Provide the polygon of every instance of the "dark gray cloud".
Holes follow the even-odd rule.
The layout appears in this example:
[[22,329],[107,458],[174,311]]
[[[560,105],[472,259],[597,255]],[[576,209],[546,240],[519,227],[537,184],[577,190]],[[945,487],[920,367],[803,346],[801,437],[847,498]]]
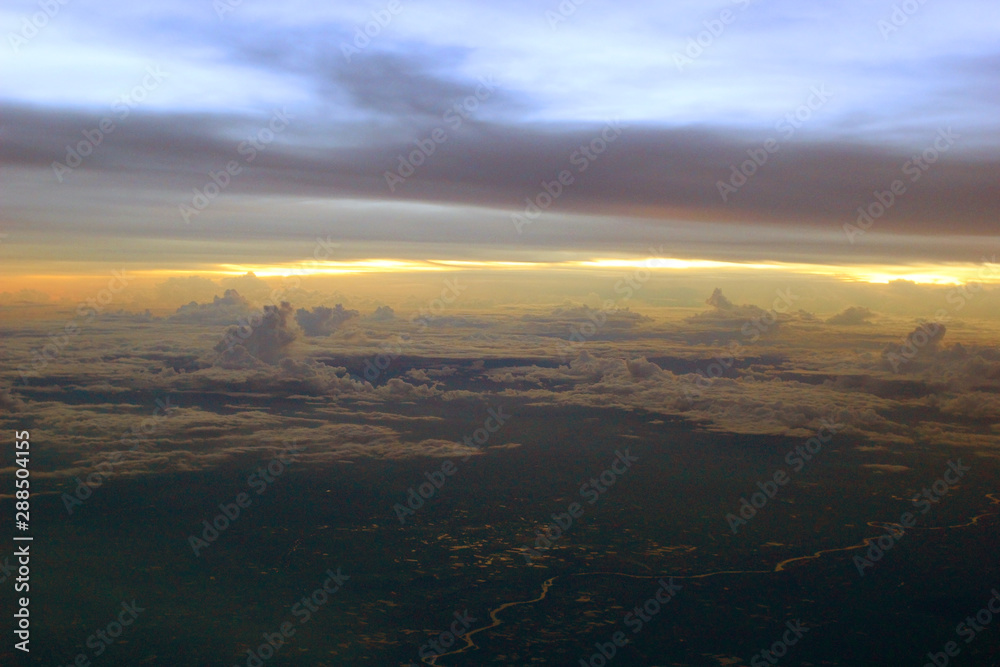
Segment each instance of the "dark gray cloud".
[[711,296],[706,300],[706,304],[712,306],[718,310],[732,310],[737,307],[729,301],[729,299],[724,296],[720,288],[715,288]]
[[[250,303],[235,290],[227,289],[222,297],[214,296],[211,303],[200,304],[193,301],[188,304],[179,307],[171,319],[180,322],[227,325],[233,323],[249,314],[252,308]],[[192,281],[199,285],[197,281]]]
[[256,366],[254,360],[272,364],[277,363],[286,353],[288,348],[297,337],[298,333],[293,320],[293,308],[287,301],[277,306],[264,305],[262,312],[254,313],[245,324],[229,327],[225,336],[215,347],[215,351],[219,353],[219,363],[225,367],[237,367],[242,368]]
[[368,318],[374,321],[385,322],[391,321],[395,319],[395,310],[389,306],[378,306],[376,309]]
[[[839,256],[864,257],[888,235],[940,237],[946,240],[935,249],[940,258],[969,258],[969,247],[995,232],[994,212],[1000,209],[1000,161],[969,156],[958,151],[946,153],[914,182],[901,170],[913,153],[863,144],[787,143],[724,203],[716,186],[765,139],[712,128],[671,129],[637,125],[629,127],[592,162],[584,162],[579,150],[601,136],[602,125],[566,126],[466,123],[458,130],[447,130],[447,140],[390,195],[385,176],[417,148],[412,141],[426,139],[436,124],[426,119],[415,128],[382,130],[369,124],[305,117],[294,122],[234,178],[215,205],[239,206],[245,198],[264,195],[473,205],[520,213],[565,169],[575,178],[540,219],[566,213],[637,217],[648,220],[648,228],[631,230],[633,238],[654,236],[673,221],[686,221],[689,225],[725,223],[750,232],[759,225],[837,235],[844,241]],[[240,140],[267,125],[267,116],[136,113],[59,185],[52,174],[48,213],[38,214],[35,186],[9,192],[8,228],[63,234],[71,223],[62,216],[72,209],[96,233],[184,238],[230,234],[236,221],[209,207],[204,219],[213,223],[184,226],[177,215],[178,205],[190,203],[194,188],[205,188],[209,174],[240,158]],[[101,119],[93,114],[3,104],[5,127],[0,157],[10,172],[51,167]],[[444,224],[411,232],[405,220],[383,221],[344,233],[359,240],[389,237],[427,241],[482,242],[484,232],[469,224],[457,230]],[[576,225],[570,242],[564,228],[549,234],[540,221],[518,236],[513,228],[491,233],[495,242],[545,247],[553,243],[610,246],[607,228]],[[898,179],[907,187],[857,246],[848,245],[841,226],[856,222],[858,206],[868,207]],[[240,217],[240,228],[256,237],[286,234],[279,226]],[[316,148],[337,142],[337,137],[352,137],[351,146]],[[914,256],[925,256],[931,249],[913,249]]]
[[22,401],[14,395],[6,388],[0,386],[0,410],[7,412],[17,412],[23,405]]
[[870,319],[876,315],[870,309],[863,307],[852,306],[825,321],[829,324],[844,325],[854,325],[871,324]]
[[[704,302],[713,309],[686,318],[688,322],[705,324],[714,323],[739,329],[745,324],[755,321],[760,321],[769,315],[768,311],[752,304],[737,305],[731,302],[722,292],[721,288],[715,288],[709,298]],[[780,314],[774,313],[772,317],[774,321],[768,322],[769,326],[773,325],[775,321],[782,319]]]
[[360,315],[359,311],[344,308],[341,304],[337,304],[335,308],[320,306],[314,307],[311,311],[303,308],[298,309],[295,314],[295,320],[304,333],[308,336],[326,336],[332,334],[345,322]]

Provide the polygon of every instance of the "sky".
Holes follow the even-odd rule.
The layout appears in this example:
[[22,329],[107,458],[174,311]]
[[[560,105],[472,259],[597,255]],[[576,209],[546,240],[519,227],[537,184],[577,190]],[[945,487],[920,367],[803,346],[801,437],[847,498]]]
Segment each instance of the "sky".
[[[682,571],[693,602],[658,635],[674,664],[748,664],[727,652],[768,645],[755,628],[801,616],[825,636],[793,664],[840,664],[844,655],[880,655],[896,645],[867,631],[891,587],[906,634],[953,636],[952,609],[993,577],[995,557],[963,566],[995,531],[1000,430],[1000,5],[996,0],[665,0],[265,2],[261,0],[9,0],[0,2],[0,429],[30,430],[35,501],[65,518],[42,523],[65,556],[42,583],[61,607],[48,609],[40,643],[66,665],[77,630],[100,627],[106,593],[124,590],[113,558],[125,559],[150,622],[116,647],[121,664],[234,664],[273,621],[318,559],[344,552],[357,589],[283,654],[288,661],[393,664],[416,654],[431,615],[467,605],[483,619],[522,620],[530,632],[479,625],[498,660],[568,663],[560,635],[590,648],[631,598],[618,576]],[[879,576],[906,577],[870,599],[801,594],[784,579],[786,563],[825,591],[845,589],[834,564],[870,551],[914,497],[961,456],[975,469],[913,535]],[[530,571],[520,571],[520,547],[562,510],[604,452],[633,447],[644,462]],[[238,493],[233,486],[292,442],[306,446],[292,472],[192,568],[185,537]],[[744,535],[726,520],[798,451],[826,432],[837,438]],[[552,588],[558,624],[534,622],[559,572],[596,575],[615,589]],[[431,482],[439,494],[405,527],[393,505]],[[76,511],[72,499],[97,470],[109,486]],[[462,471],[441,487],[432,476],[454,460]],[[501,432],[489,427],[492,409],[512,415]],[[727,635],[698,643],[691,627]],[[751,621],[732,614],[753,603]]]
[[664,272],[786,271],[882,284],[896,278],[943,285],[985,279],[980,267],[995,258],[1000,169],[1000,8],[989,2],[828,2],[816,7],[796,2],[628,2],[454,3],[450,2],[266,3],[249,0],[5,3],[0,11],[4,55],[0,62],[0,275],[9,294],[28,289],[58,295],[80,277],[106,276],[121,266],[150,277],[280,275],[308,261],[312,273],[609,268],[657,257]]

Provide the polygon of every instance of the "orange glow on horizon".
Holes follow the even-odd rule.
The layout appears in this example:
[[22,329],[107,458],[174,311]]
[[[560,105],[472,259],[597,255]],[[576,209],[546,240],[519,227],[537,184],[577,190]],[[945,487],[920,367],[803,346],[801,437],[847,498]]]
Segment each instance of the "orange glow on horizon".
[[[196,265],[186,269],[126,269],[128,275],[145,284],[177,277],[200,276],[215,279],[241,276],[251,273],[260,278],[346,276],[467,271],[584,271],[591,274],[602,272],[613,273],[647,271],[655,275],[686,275],[699,278],[722,273],[760,273],[762,277],[782,274],[828,278],[844,282],[884,284],[899,280],[928,285],[958,285],[971,283],[1000,284],[1000,265],[991,263],[936,265],[877,265],[843,266],[801,263],[720,261],[716,260],[650,257],[644,258],[595,258],[549,262],[440,259],[415,260],[411,259],[371,258],[337,261],[314,261],[272,265],[252,264]],[[113,272],[99,273],[84,271],[50,272],[35,274],[9,274],[3,277],[0,292],[14,293],[24,290],[43,291],[56,300],[82,289],[89,290],[103,286],[110,278]]]
[[852,267],[802,263],[756,262],[747,263],[700,259],[663,258],[654,257],[645,259],[599,258],[553,262],[467,260],[439,259],[417,260],[369,259],[345,261],[314,262],[307,264],[267,266],[259,265],[223,265],[209,273],[231,276],[253,273],[259,277],[312,276],[347,274],[474,270],[518,271],[561,270],[586,270],[597,271],[626,270],[676,273],[683,271],[703,273],[710,271],[779,272],[812,276],[825,276],[849,282],[884,284],[897,280],[936,285],[958,285],[975,282],[1000,284],[1000,266],[989,264],[982,265],[862,266]]

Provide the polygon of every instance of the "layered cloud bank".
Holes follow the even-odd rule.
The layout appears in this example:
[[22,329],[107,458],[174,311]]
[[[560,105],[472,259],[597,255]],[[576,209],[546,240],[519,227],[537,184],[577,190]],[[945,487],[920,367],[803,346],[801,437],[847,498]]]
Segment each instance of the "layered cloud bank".
[[[12,424],[31,420],[53,453],[53,476],[77,474],[113,459],[118,474],[201,469],[267,452],[289,439],[308,444],[307,460],[328,464],[366,458],[476,455],[483,451],[462,441],[471,417],[495,405],[558,411],[569,407],[637,412],[691,421],[692,427],[730,433],[809,437],[825,424],[835,424],[841,443],[885,453],[878,465],[901,465],[908,447],[958,446],[982,456],[1000,456],[1000,362],[996,326],[973,321],[915,322],[863,309],[849,309],[827,321],[775,299],[768,307],[735,303],[717,289],[698,312],[649,309],[604,310],[579,303],[524,310],[519,316],[482,310],[447,313],[447,325],[373,315],[357,316],[347,308],[297,309],[290,303],[231,313],[246,302],[233,291],[204,304],[185,305],[168,318],[102,316],[58,351],[38,349],[47,322],[4,329],[8,366],[0,393],[0,420]],[[321,335],[305,335],[294,316],[305,311],[307,326],[340,319],[337,329]],[[242,321],[224,325],[215,319],[220,312]],[[506,440],[490,446],[539,444]],[[877,319],[877,330],[862,323]]]

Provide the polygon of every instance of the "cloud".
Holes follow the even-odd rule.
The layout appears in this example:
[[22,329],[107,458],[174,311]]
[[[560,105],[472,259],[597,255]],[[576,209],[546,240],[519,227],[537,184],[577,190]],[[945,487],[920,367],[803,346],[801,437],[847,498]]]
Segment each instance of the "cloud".
[[15,293],[5,292],[0,292],[0,305],[26,305],[47,304],[51,301],[49,295],[38,290],[24,288]]
[[[901,178],[900,166],[913,156],[907,149],[838,140],[786,144],[746,188],[723,203],[715,185],[727,175],[725,168],[758,139],[728,127],[698,128],[633,124],[567,188],[550,211],[517,240],[542,248],[620,249],[623,243],[646,244],[651,232],[668,230],[679,220],[703,224],[683,226],[687,240],[677,246],[683,256],[708,246],[732,249],[732,231],[753,229],[755,235],[740,242],[742,255],[883,261],[885,249],[872,234],[851,246],[841,227],[856,220],[853,209],[872,201],[872,189]],[[207,173],[239,157],[233,137],[256,132],[267,119],[239,113],[197,113],[137,111],[128,118],[128,129],[88,158],[86,173],[75,173],[49,198],[45,217],[36,211],[41,183],[31,175],[47,168],[95,119],[82,111],[3,103],[0,110],[10,131],[0,146],[0,156],[14,177],[28,179],[31,187],[11,188],[11,224],[47,233],[72,233],[83,219],[92,233],[147,238],[152,227],[172,238],[185,238],[190,230],[176,221],[176,205],[191,198],[191,188],[203,186]],[[384,175],[439,123],[432,105],[409,83],[397,98],[370,90],[360,80],[362,69],[344,75],[358,78],[346,90],[369,111],[395,114],[392,121],[378,124],[352,114],[337,121],[318,113],[301,117],[226,188],[226,208],[211,206],[199,215],[200,233],[210,238],[230,238],[236,232],[257,238],[284,238],[288,232],[259,211],[262,196],[386,201],[389,194]],[[419,210],[372,224],[339,223],[338,236],[346,240],[476,243],[495,242],[499,232],[513,234],[508,212],[524,209],[524,202],[570,164],[570,156],[602,134],[603,123],[531,124],[502,118],[462,125],[392,196],[391,202],[476,206],[497,214],[497,225],[421,224]],[[878,231],[888,237],[924,240],[906,245],[907,258],[969,261],[995,229],[988,211],[1000,210],[1000,193],[990,185],[1000,180],[1000,160],[955,151],[933,165],[933,177],[924,178],[893,205],[892,213],[876,221]],[[614,226],[584,225],[554,215],[633,217]],[[766,226],[801,231],[795,247],[760,232]],[[394,79],[406,74],[404,66],[383,63],[369,66]],[[136,226],[124,210],[134,207],[149,213],[149,227]],[[301,215],[295,222],[330,231],[327,219],[318,225],[314,215]],[[469,90],[446,82],[434,88],[445,95]],[[938,243],[942,218],[949,220],[949,244]],[[132,187],[122,195],[121,175],[130,175]],[[59,211],[75,211],[74,225],[65,222]],[[832,234],[844,242],[830,257]]]
[[220,353],[219,363],[223,365],[232,365],[237,358],[244,362],[248,361],[247,356],[271,364],[276,363],[286,352],[288,347],[297,337],[297,330],[293,324],[293,307],[287,302],[283,302],[278,306],[264,306],[262,314],[253,318],[247,326],[232,326],[227,331],[226,337],[215,346],[215,351]]
[[846,309],[840,313],[827,319],[825,323],[837,325],[854,325],[871,324],[870,319],[875,315],[869,308],[852,306]]
[[652,377],[662,372],[662,369],[654,363],[650,362],[644,357],[627,361],[626,365],[630,375],[636,379],[644,379]]
[[7,388],[0,387],[0,410],[11,412],[15,412],[19,410],[23,407],[23,402],[9,391]]
[[900,473],[909,471],[911,468],[905,465],[891,464],[862,464],[861,467],[879,472]]
[[967,393],[952,397],[943,397],[937,404],[942,414],[967,419],[995,423],[1000,423],[1000,395],[978,391]]
[[427,398],[440,395],[441,392],[428,385],[413,385],[398,378],[391,378],[382,386],[377,388],[374,393],[384,398],[396,400]]
[[[649,317],[632,311],[627,307],[622,308],[612,307],[606,309],[594,308],[589,305],[585,304],[578,306],[565,306],[557,308],[552,311],[552,315],[558,322],[599,323],[601,327],[622,328],[630,328],[640,323],[653,321]],[[525,319],[541,319],[536,316],[530,316]]]
[[[769,312],[753,304],[734,305],[722,292],[721,288],[715,288],[711,296],[705,302],[713,309],[688,317],[686,321],[695,324],[703,324],[712,323],[730,328],[738,329],[744,324],[752,320],[759,320]],[[781,316],[775,313],[775,317],[780,319]]]
[[214,296],[212,303],[200,304],[193,301],[178,308],[170,318],[172,321],[205,324],[229,324],[237,321],[251,311],[251,304],[234,289],[227,289],[222,297]]
[[[964,444],[979,452],[1000,453],[1000,354],[996,322],[948,321],[948,334],[962,344],[927,343],[899,375],[887,373],[878,353],[887,340],[922,342],[912,319],[895,318],[879,306],[879,327],[836,328],[790,315],[776,337],[743,342],[738,350],[717,342],[720,322],[743,310],[744,292],[737,299],[712,298],[716,319],[685,320],[688,310],[650,309],[655,320],[625,330],[627,342],[588,341],[582,354],[561,364],[551,334],[539,332],[589,311],[550,300],[525,307],[459,311],[482,325],[458,330],[429,329],[417,333],[404,321],[370,327],[382,337],[297,340],[292,306],[275,307],[232,334],[233,350],[212,357],[205,355],[220,331],[219,324],[169,320],[149,324],[115,317],[87,327],[15,394],[0,392],[0,417],[9,419],[11,402],[19,403],[17,419],[47,432],[46,447],[61,474],[106,459],[112,441],[153,412],[152,397],[171,396],[180,405],[140,450],[128,454],[121,470],[137,474],[150,471],[203,469],[240,457],[264,457],[286,436],[323,445],[309,455],[317,461],[336,462],[371,456],[388,458],[436,455],[457,451],[450,440],[467,431],[468,424],[447,415],[471,415],[486,404],[539,408],[543,419],[562,418],[567,407],[634,411],[689,420],[691,429],[804,437],[816,432],[824,418],[844,422],[843,445],[906,449],[899,445]],[[30,365],[31,351],[63,322],[18,322],[4,327],[2,384],[17,382],[16,367]],[[356,379],[385,342],[398,341],[395,330],[410,334],[399,359],[376,385]],[[733,358],[723,377],[712,380],[698,374],[726,353]],[[883,456],[870,462],[894,465],[899,461]],[[387,424],[399,431],[370,429]],[[713,290],[703,283],[703,297]],[[701,335],[705,343],[688,343]]]
[[393,320],[395,317],[395,311],[389,306],[378,306],[372,315],[368,316],[368,319],[375,321],[379,321],[384,322]]
[[295,320],[307,336],[327,336],[335,332],[344,322],[359,316],[359,311],[344,309],[341,304],[337,304],[335,308],[320,306],[314,307],[312,311],[305,309],[298,309],[295,314]]
[[[49,426],[64,429],[74,417],[83,427],[81,434],[70,439],[54,438],[52,468],[39,474],[44,477],[69,478],[94,471],[103,463],[113,462],[113,474],[128,476],[168,472],[207,470],[230,462],[269,458],[292,443],[303,449],[296,460],[307,465],[345,463],[364,458],[399,459],[418,457],[451,457],[483,454],[480,449],[442,438],[408,439],[396,430],[380,424],[346,422],[291,417],[257,410],[245,410],[230,414],[220,414],[193,408],[179,408],[156,424],[156,429],[145,438],[130,436],[117,440],[118,434],[128,434],[140,422],[135,415],[109,414],[77,406],[71,411],[48,409],[44,415]],[[108,433],[117,437],[109,440]]]
[[882,357],[886,366],[897,372],[903,365],[911,365],[914,360],[919,361],[916,365],[922,367],[931,361],[938,349],[938,345],[945,335],[947,330],[944,324],[937,322],[922,322],[919,326],[907,335],[901,344],[889,343],[883,350]]
[[427,374],[426,369],[410,369],[406,372],[406,376],[417,381],[422,382],[432,383],[433,379]]
[[259,278],[253,272],[249,272],[243,275],[227,277],[220,281],[222,286],[228,290],[239,291],[240,294],[246,297],[250,300],[263,300],[272,293],[272,288],[269,283]]
[[711,296],[706,300],[706,304],[712,306],[718,310],[732,310],[736,307],[723,295],[721,288],[715,288]]
[[[214,363],[222,368],[233,370],[246,370],[266,368],[267,364],[250,353],[244,345],[237,345],[231,348],[227,346],[223,346],[220,353]],[[216,348],[220,350],[221,342]]]
[[211,299],[218,294],[220,287],[215,281],[198,275],[183,276],[174,276],[157,285],[155,289],[157,300],[162,303],[175,305],[177,304],[204,301]]

